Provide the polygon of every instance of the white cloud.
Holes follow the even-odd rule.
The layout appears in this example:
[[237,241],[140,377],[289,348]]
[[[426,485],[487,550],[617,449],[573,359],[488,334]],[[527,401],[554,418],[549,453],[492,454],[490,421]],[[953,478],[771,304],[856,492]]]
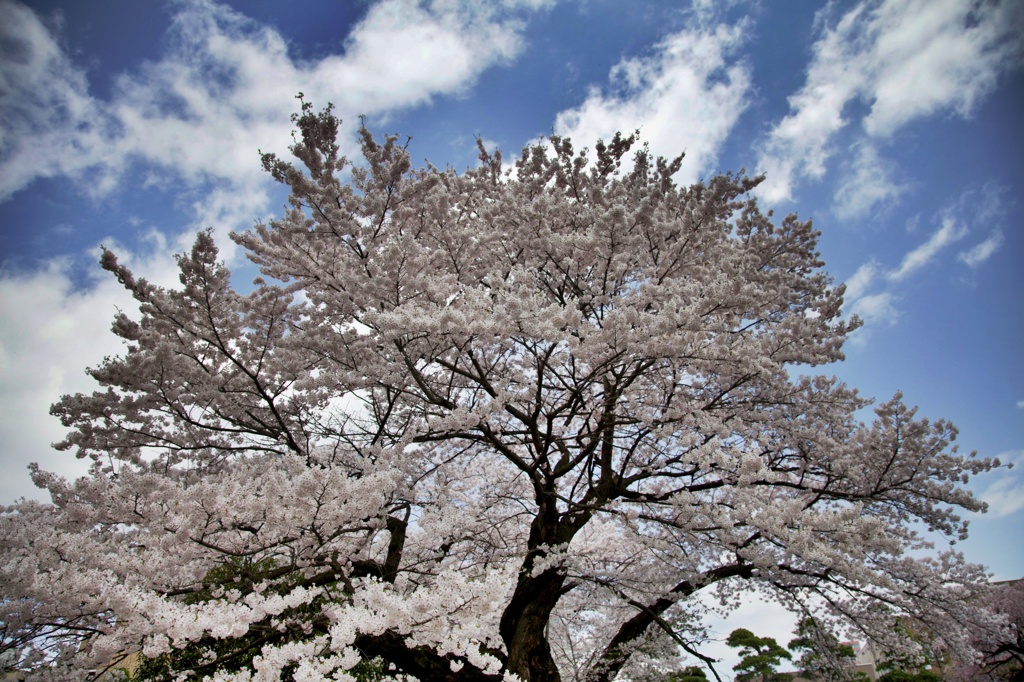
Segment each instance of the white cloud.
[[896,178],[898,172],[895,164],[879,155],[876,147],[867,141],[862,141],[854,145],[851,151],[852,160],[843,168],[843,178],[835,194],[833,211],[836,216],[845,220],[857,218],[867,215],[878,205],[891,205],[909,188],[908,184],[899,182]]
[[83,71],[76,67],[62,50],[50,30],[31,9],[10,0],[0,0],[0,150],[0,202],[35,178],[65,175],[80,178],[87,167],[100,161],[106,153],[103,142],[111,133],[111,120],[88,92],[88,85]]
[[991,232],[988,238],[966,251],[960,253],[957,258],[973,269],[985,261],[998,251],[999,247],[1003,244],[1004,238],[1002,230],[997,228]]
[[103,102],[90,95],[85,74],[63,53],[55,36],[32,10],[11,0],[1,0],[0,23],[4,43],[12,46],[1,53],[0,115],[8,125],[0,143],[0,201],[36,178],[63,174],[89,181],[89,188],[100,193],[115,187],[128,164],[136,159],[191,183],[211,179],[246,187],[266,180],[258,164],[257,150],[284,151],[290,141],[289,115],[297,108],[292,97],[301,90],[318,106],[334,101],[350,132],[358,115],[384,116],[391,111],[428,102],[435,96],[462,92],[486,69],[514,58],[522,47],[522,24],[516,6],[541,7],[541,2],[504,3],[509,8],[470,0],[432,3],[425,7],[415,0],[384,0],[373,5],[336,53],[310,63],[293,59],[286,41],[277,32],[211,0],[192,0],[178,4],[162,58],[120,76],[111,99]]
[[[859,316],[868,326],[880,323],[893,325],[899,320],[900,312],[896,305],[899,299],[897,286],[939,258],[943,250],[983,226],[989,230],[989,237],[968,250],[959,253],[957,260],[971,268],[976,267],[997,252],[1004,239],[1002,226],[1008,211],[1005,198],[1006,188],[990,184],[978,188],[965,191],[955,200],[938,211],[933,218],[939,225],[924,242],[905,254],[897,267],[887,268],[874,259],[865,263],[846,281],[845,306],[847,313]],[[908,233],[916,233],[921,216],[915,216],[907,222]],[[853,338],[863,343],[866,335],[862,332]]]
[[1024,50],[1024,5],[1014,0],[974,4],[963,0],[864,0],[836,21],[830,22],[831,5],[819,15],[819,24],[826,27],[815,44],[805,83],[789,100],[791,112],[771,130],[760,155],[759,168],[769,175],[759,192],[769,202],[792,200],[795,185],[802,177],[819,178],[825,174],[835,134],[851,122],[847,104],[857,101],[868,106],[861,123],[864,136],[886,139],[912,120],[945,111],[966,117],[993,88],[1001,74],[1019,64]]
[[854,275],[845,282],[846,285],[845,298],[849,300],[855,300],[864,296],[869,289],[879,271],[879,267],[876,261],[869,261],[858,268]]
[[983,227],[989,236],[971,248],[960,253],[957,259],[971,268],[975,268],[998,252],[1004,242],[1003,225],[1006,221],[1013,202],[1007,200],[1008,189],[990,182],[978,189],[965,192],[961,197],[957,207],[960,215],[970,216],[972,225],[975,229]]
[[[120,340],[110,333],[110,324],[118,308],[127,311],[135,309],[130,294],[110,275],[103,277],[87,290],[75,290],[69,275],[70,261],[59,259],[48,262],[44,268],[31,273],[4,273],[0,278],[0,401],[4,416],[0,421],[0,471],[5,472],[0,482],[0,504],[6,504],[21,496],[38,498],[46,495],[31,484],[26,466],[36,461],[45,469],[69,477],[82,475],[87,468],[71,454],[52,450],[50,444],[64,438],[64,429],[56,418],[48,414],[49,406],[65,393],[97,391],[98,387],[84,372],[85,367],[98,365],[104,356],[121,352]],[[117,249],[121,262],[130,265],[154,283],[164,284],[176,280],[175,262],[165,255],[160,235],[155,234],[154,250],[148,257]]]
[[[864,264],[845,282],[844,305],[846,313],[850,316],[856,315],[867,326],[882,324],[893,325],[899,320],[899,312],[895,305],[895,297],[892,292],[885,290],[873,293],[869,293],[875,286],[882,271],[878,263],[873,260]],[[862,328],[854,332],[851,341],[862,346],[867,342],[868,331]]]
[[867,322],[882,322],[895,323],[899,315],[893,305],[893,296],[887,291],[880,294],[872,294],[858,298],[853,305],[853,312]]
[[845,16],[834,29],[828,31],[815,43],[813,59],[808,69],[805,86],[789,98],[791,113],[773,128],[760,156],[759,169],[767,174],[766,180],[759,188],[759,193],[768,201],[773,203],[791,199],[795,176],[807,175],[816,179],[825,174],[826,162],[831,153],[828,144],[833,134],[848,123],[843,118],[843,109],[848,101],[864,87],[865,75],[848,57],[846,36],[861,20],[867,9],[859,5]]
[[998,454],[998,459],[1005,465],[1010,464],[1012,468],[1004,469],[1000,471],[999,479],[987,486],[979,497],[989,505],[988,515],[997,518],[1006,517],[1024,509],[1024,476],[1020,472],[1024,464],[1024,451],[1010,451]]
[[[195,222],[179,235],[152,233],[147,256],[135,255],[107,240],[123,262],[156,283],[176,282],[172,253],[188,249],[196,229],[212,226],[218,235],[247,226],[268,212],[273,184],[261,170],[256,150],[283,152],[289,144],[295,93],[302,91],[317,107],[332,101],[347,118],[343,134],[356,126],[358,114],[382,117],[395,110],[428,102],[432,97],[462,92],[486,69],[515,57],[522,46],[520,11],[545,7],[548,0],[508,0],[501,5],[473,0],[434,1],[427,6],[413,0],[385,0],[373,5],[336,53],[308,63],[294,59],[280,34],[210,0],[188,0],[172,5],[176,12],[160,58],[118,78],[109,101],[92,96],[85,73],[61,48],[58,27],[49,27],[34,11],[12,0],[0,1],[0,202],[38,178],[62,175],[77,180],[84,191],[101,195],[118,187],[132,163],[145,184],[181,179],[203,194],[193,208]],[[109,276],[79,290],[71,283],[69,262],[55,259],[33,273],[0,272],[0,404],[6,416],[0,422],[0,470],[10,473],[0,483],[0,503],[40,493],[30,484],[25,467],[31,460],[64,475],[81,474],[82,464],[49,446],[64,435],[59,422],[48,415],[48,406],[62,394],[96,389],[82,369],[121,349],[108,327],[116,307],[132,310],[131,297]],[[232,260],[232,243],[219,238],[226,260]]]
[[369,14],[346,41],[345,56],[339,62],[319,65],[315,72],[315,79],[338,96],[351,98],[353,89],[360,94],[361,105],[371,107],[364,113],[373,113],[428,101],[433,94],[458,92],[471,84],[482,71],[493,65],[513,58],[522,46],[518,22],[503,21],[483,3],[434,3],[429,11],[410,0],[387,0],[371,8]]
[[554,128],[557,134],[570,137],[580,145],[592,145],[598,138],[609,139],[618,131],[628,133],[640,128],[642,139],[649,143],[653,153],[672,158],[685,151],[686,157],[677,179],[682,184],[694,182],[713,167],[718,151],[744,110],[751,77],[749,67],[731,58],[744,39],[744,24],[710,26],[700,12],[694,25],[671,35],[661,42],[650,56],[623,59],[610,72],[606,88],[594,88],[580,106],[558,114]]
[[1011,515],[1024,508],[1024,481],[1021,481],[1019,476],[1008,475],[1002,478],[986,488],[981,497],[989,506],[989,513],[994,517],[999,518]]
[[886,275],[890,280],[898,282],[931,262],[944,247],[966,236],[968,230],[951,215],[946,215],[942,220],[940,228],[934,232],[927,241],[905,255],[899,267]]
[[851,312],[861,318],[867,324],[875,324],[879,323],[894,324],[900,316],[894,305],[894,295],[889,292],[881,292],[875,294],[867,295],[855,300],[851,307]]
[[961,0],[890,0],[879,5],[864,28],[865,33],[877,37],[866,66],[870,69],[872,84],[869,94],[872,101],[871,110],[863,124],[871,135],[888,135],[910,120],[949,108],[962,117],[970,115],[977,102],[993,90],[1002,71],[1020,60],[1024,27],[1024,15],[1021,4],[1015,0],[990,3],[974,3]]

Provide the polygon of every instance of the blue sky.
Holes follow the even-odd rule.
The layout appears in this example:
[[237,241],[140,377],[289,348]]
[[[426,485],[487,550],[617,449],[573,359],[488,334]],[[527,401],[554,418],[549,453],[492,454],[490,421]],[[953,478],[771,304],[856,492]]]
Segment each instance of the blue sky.
[[900,389],[922,414],[958,424],[962,449],[1019,463],[971,483],[992,511],[972,521],[973,537],[961,547],[970,559],[988,564],[1001,579],[1024,575],[1024,322],[1021,205],[1024,186],[1024,4],[1016,1],[894,0],[820,2],[600,0],[250,1],[0,0],[0,469],[0,503],[38,494],[28,479],[28,462],[73,475],[78,464],[47,446],[61,437],[61,427],[46,411],[62,392],[92,390],[81,369],[120,349],[107,330],[112,315],[131,301],[95,264],[101,242],[153,282],[175,282],[173,254],[187,247],[197,230],[212,226],[227,259],[245,274],[243,261],[223,235],[275,215],[286,198],[260,170],[258,151],[286,152],[298,91],[318,107],[332,101],[344,121],[344,147],[352,153],[360,114],[375,132],[409,134],[414,160],[463,169],[475,163],[476,136],[512,155],[528,142],[551,132],[570,135],[581,146],[637,127],[657,154],[688,154],[677,180],[688,183],[729,169],[768,174],[759,198],[778,213],[794,211],[815,221],[828,271],[850,286],[846,309],[867,322],[848,343],[846,363],[825,369],[883,401]]

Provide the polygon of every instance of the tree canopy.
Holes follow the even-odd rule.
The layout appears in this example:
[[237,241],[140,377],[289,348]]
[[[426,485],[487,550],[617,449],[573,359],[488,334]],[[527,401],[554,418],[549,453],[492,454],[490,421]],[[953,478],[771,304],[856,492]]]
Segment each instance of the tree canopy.
[[858,321],[843,317],[843,289],[824,272],[811,222],[761,211],[750,193],[761,179],[726,173],[685,188],[672,182],[680,162],[653,157],[629,135],[578,151],[563,137],[524,149],[511,166],[480,144],[480,166],[464,172],[413,167],[399,138],[361,131],[359,164],[340,156],[335,114],[302,104],[292,162],[265,154],[262,165],[292,192],[284,215],[233,237],[263,273],[251,289],[237,290],[209,232],[179,259],[180,287],[157,287],[104,251],[101,264],[134,295],[140,311],[117,313],[112,327],[126,351],[89,370],[99,390],[61,398],[52,409],[69,431],[57,447],[92,461],[90,475],[72,482],[35,468],[33,475],[53,503],[21,502],[0,515],[2,647],[15,652],[10,667],[74,679],[142,655],[153,678],[347,680],[348,671],[433,680],[607,681],[627,672],[638,651],[699,651],[701,614],[715,598],[728,607],[742,591],[755,588],[796,609],[817,608],[881,641],[892,634],[892,620],[912,614],[966,654],[966,627],[988,627],[972,600],[984,590],[984,570],[949,552],[921,560],[907,553],[927,546],[918,529],[963,537],[958,511],[983,508],[962,485],[995,463],[957,453],[953,425],[921,418],[899,396],[875,406],[872,422],[860,421],[870,402],[844,383],[809,369],[841,360],[843,343]]
[[973,645],[983,655],[976,669],[969,668],[959,671],[965,676],[960,679],[970,679],[967,674],[973,673],[976,680],[986,675],[994,679],[1013,680],[1017,682],[1024,682],[1024,579],[998,583],[987,598],[989,607],[1004,618],[1004,627],[995,634],[982,630],[974,634]]
[[783,659],[791,660],[792,655],[773,638],[754,635],[749,629],[740,628],[731,632],[725,643],[731,647],[738,648],[741,658],[738,664],[733,668],[738,674],[736,679],[740,681],[755,680],[762,682],[779,679],[776,675],[776,669],[781,663]]
[[707,680],[706,674],[700,667],[694,666],[688,666],[679,671],[672,672],[663,678],[663,682],[703,682]]
[[[845,682],[853,678],[850,669],[856,662],[856,652],[852,645],[842,643],[816,619],[812,617],[805,617],[797,624],[796,637],[786,645],[795,653],[799,653],[800,657],[797,663],[800,671],[805,675],[828,682]],[[860,679],[868,679],[862,675]]]

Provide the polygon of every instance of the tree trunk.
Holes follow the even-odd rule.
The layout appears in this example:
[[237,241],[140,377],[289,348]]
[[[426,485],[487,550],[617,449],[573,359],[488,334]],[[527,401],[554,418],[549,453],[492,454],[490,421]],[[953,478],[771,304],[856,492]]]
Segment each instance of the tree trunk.
[[500,632],[508,653],[507,669],[516,674],[526,682],[561,682],[547,639],[547,630],[550,616],[565,590],[565,575],[561,567],[552,567],[535,576],[533,572],[536,560],[546,556],[548,548],[568,540],[560,536],[559,516],[554,494],[550,487],[538,486],[538,512],[531,525],[528,551],[520,571],[516,589],[500,620]]
[[508,652],[508,670],[516,674],[526,682],[560,682],[560,675],[553,659],[547,639],[547,626],[552,612],[564,590],[565,577],[560,569],[550,569],[535,577],[524,571],[520,576],[515,592],[501,619],[500,630]]

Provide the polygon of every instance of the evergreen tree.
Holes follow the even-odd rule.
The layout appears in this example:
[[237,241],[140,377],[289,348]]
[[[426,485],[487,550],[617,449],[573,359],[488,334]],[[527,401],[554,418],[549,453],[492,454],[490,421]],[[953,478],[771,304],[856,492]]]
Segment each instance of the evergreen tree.
[[778,644],[774,638],[768,637],[758,637],[749,630],[742,628],[732,631],[725,643],[731,647],[740,649],[741,660],[733,669],[739,673],[736,678],[737,682],[758,680],[762,682],[770,682],[776,680],[790,679],[787,676],[780,676],[776,673],[776,669],[781,663],[783,659],[788,660],[792,659],[791,653]]

